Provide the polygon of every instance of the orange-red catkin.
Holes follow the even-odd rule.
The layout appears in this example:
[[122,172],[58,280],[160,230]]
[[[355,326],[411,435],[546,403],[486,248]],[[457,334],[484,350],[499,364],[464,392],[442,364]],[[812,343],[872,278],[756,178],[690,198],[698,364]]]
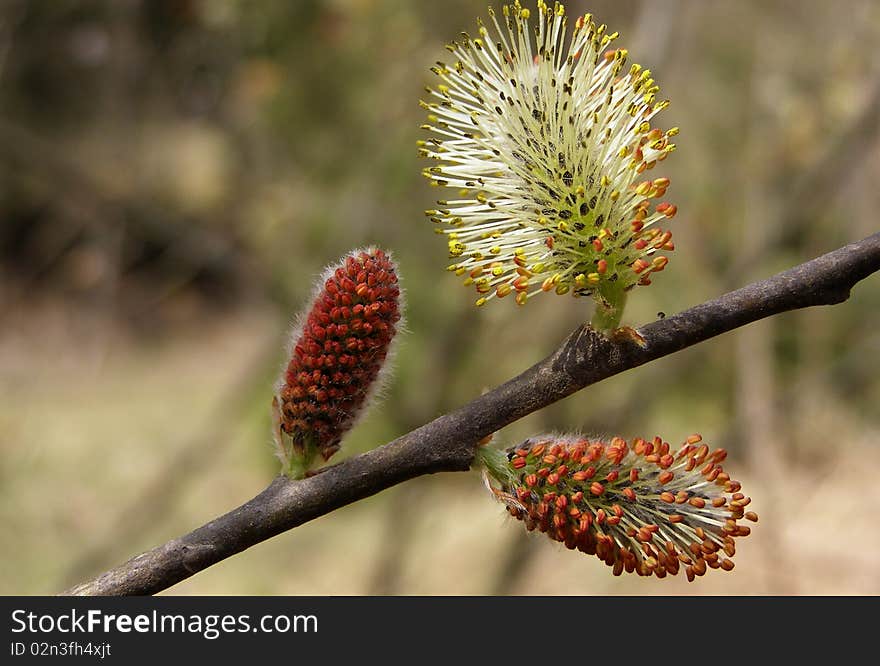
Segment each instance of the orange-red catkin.
[[395,265],[383,250],[371,248],[352,252],[338,264],[328,269],[307,313],[293,337],[289,361],[278,386],[278,398],[282,432],[289,437],[297,451],[310,444],[327,460],[338,450],[340,440],[352,425],[374,389],[389,352],[401,315],[400,291]]
[[[669,445],[660,438],[626,440],[616,437],[607,443],[576,436],[545,435],[533,438],[506,453],[499,451],[495,457],[483,456],[492,493],[506,504],[511,515],[525,522],[528,530],[537,529],[570,548],[598,556],[618,575],[624,571],[663,578],[683,570],[690,581],[704,574],[708,569],[733,570],[734,538],[749,535],[750,529],[738,520],[757,521],[757,514],[743,510],[750,502],[740,491],[740,483],[731,480],[718,464],[726,455],[722,449],[710,453],[697,434],[688,438],[674,455],[669,453]],[[709,465],[699,464],[706,459],[714,461]],[[553,456],[541,455],[552,450]]]

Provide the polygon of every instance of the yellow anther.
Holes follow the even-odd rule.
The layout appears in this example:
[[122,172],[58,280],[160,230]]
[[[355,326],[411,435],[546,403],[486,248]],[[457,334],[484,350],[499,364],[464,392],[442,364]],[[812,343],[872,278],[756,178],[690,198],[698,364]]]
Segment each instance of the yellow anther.
[[482,307],[487,302],[487,298],[483,297],[480,297],[482,298],[478,298],[475,302],[476,307]]
[[635,191],[638,195],[643,196],[647,194],[652,188],[652,183],[648,181],[639,184],[635,189]]
[[600,282],[601,278],[600,274],[598,273],[594,272],[587,275],[587,279],[589,282],[594,284]]
[[555,289],[555,293],[558,295],[562,295],[567,294],[570,288],[568,284],[558,284]]

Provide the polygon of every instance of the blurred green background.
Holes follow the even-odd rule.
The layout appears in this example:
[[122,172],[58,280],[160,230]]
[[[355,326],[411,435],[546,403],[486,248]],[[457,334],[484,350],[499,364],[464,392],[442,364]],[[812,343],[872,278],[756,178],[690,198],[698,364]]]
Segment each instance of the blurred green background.
[[[446,246],[423,215],[437,194],[423,183],[415,145],[423,115],[417,103],[445,44],[486,12],[486,2],[176,0],[53,1],[3,0],[0,4],[0,523],[3,539],[0,594],[51,594],[191,529],[257,494],[278,470],[270,447],[269,402],[288,326],[323,266],[358,245],[377,244],[395,253],[407,294],[407,327],[384,399],[347,438],[337,461],[388,441],[506,380],[549,353],[589,313],[586,301],[545,295],[521,310],[505,300],[475,311],[472,294],[447,272]],[[168,590],[174,594],[880,594],[877,524],[880,416],[880,278],[873,276],[841,306],[797,312],[761,322],[589,388],[500,432],[495,440],[510,444],[548,429],[664,438],[675,444],[694,431],[732,452],[726,465],[751,496],[761,521],[738,547],[736,570],[697,580],[613,578],[603,563],[527,533],[489,498],[476,473],[419,478],[263,543]],[[875,1],[596,1],[567,3],[570,15],[590,10],[621,35],[632,59],[651,68],[672,106],[661,114],[661,126],[681,126],[678,151],[662,166],[679,213],[672,225],[677,248],[666,271],[629,300],[628,323],[644,324],[877,231],[880,169],[880,4]]]

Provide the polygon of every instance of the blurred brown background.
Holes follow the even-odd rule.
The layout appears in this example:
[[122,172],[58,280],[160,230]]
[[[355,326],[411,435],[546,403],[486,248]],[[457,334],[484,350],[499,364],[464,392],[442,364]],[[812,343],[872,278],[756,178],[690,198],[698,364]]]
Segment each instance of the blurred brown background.
[[[323,266],[357,245],[377,244],[395,252],[408,296],[408,324],[385,400],[348,436],[338,460],[390,440],[529,367],[589,315],[584,301],[544,296],[520,311],[509,301],[474,310],[472,294],[445,270],[445,248],[421,212],[433,204],[415,149],[423,116],[417,103],[433,62],[448,55],[442,46],[487,12],[485,2],[162,0],[51,1],[1,0],[0,15],[0,524],[3,542],[0,594],[52,594],[231,509],[263,488],[278,470],[270,447],[268,405],[287,326]],[[697,582],[612,577],[605,565],[526,532],[487,496],[476,473],[419,478],[259,545],[170,589],[175,594],[775,594],[880,594],[877,524],[880,416],[880,277],[858,285],[849,303],[793,313],[754,325],[592,387],[499,433],[505,444],[551,429],[665,438],[676,444],[693,431],[731,452],[727,465],[749,493],[762,520],[739,546],[734,573],[711,572]],[[680,212],[673,224],[677,250],[653,287],[635,293],[626,317],[634,326],[674,312],[877,231],[880,169],[880,4],[875,1],[596,1],[568,3],[569,14],[592,11],[621,36],[633,59],[651,68],[671,104],[659,122],[682,127],[678,151],[663,166]]]

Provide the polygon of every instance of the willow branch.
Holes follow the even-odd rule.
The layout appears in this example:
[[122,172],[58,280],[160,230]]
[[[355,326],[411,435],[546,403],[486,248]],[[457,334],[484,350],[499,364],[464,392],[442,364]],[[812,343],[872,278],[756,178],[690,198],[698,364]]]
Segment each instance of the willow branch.
[[158,547],[65,592],[72,595],[127,595],[156,593],[254,545],[332,511],[423,474],[469,470],[478,440],[513,422],[597,382],[750,323],[782,312],[813,306],[839,304],[847,299],[854,284],[880,269],[880,232],[803,264],[639,329],[646,343],[644,347],[628,342],[612,342],[583,325],[574,331],[555,352],[516,377],[454,411],[440,417],[387,444],[338,464],[300,482],[278,476],[263,492],[241,506],[185,535]]

